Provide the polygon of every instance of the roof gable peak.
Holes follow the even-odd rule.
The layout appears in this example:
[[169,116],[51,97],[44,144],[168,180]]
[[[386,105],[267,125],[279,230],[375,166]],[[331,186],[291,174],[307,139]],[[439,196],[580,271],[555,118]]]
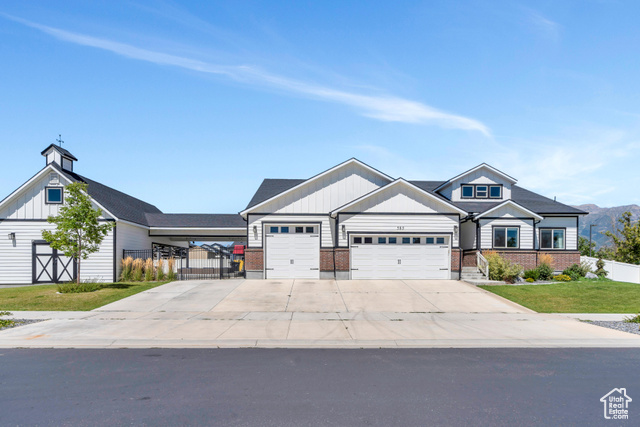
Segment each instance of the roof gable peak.
[[512,184],[518,183],[516,179],[492,166],[484,162],[452,178],[446,181],[436,188],[434,191],[438,191],[443,188],[451,184],[455,181],[465,176],[473,173],[481,169],[486,169],[497,175],[501,177]]

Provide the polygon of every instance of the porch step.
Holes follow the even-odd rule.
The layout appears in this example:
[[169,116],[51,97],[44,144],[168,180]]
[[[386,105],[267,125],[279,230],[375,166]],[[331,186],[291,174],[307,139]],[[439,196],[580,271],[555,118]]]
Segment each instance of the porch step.
[[463,274],[465,273],[461,274],[461,279],[466,280],[485,280],[486,278],[485,276],[479,273],[477,274]]
[[463,266],[462,268],[462,272],[471,272],[471,273],[475,272],[479,272],[479,270],[478,268],[474,266],[475,267],[469,267]]

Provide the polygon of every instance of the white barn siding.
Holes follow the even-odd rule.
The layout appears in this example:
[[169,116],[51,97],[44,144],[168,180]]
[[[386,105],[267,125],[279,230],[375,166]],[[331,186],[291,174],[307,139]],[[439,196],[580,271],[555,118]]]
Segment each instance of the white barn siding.
[[[0,284],[32,284],[32,241],[37,240],[42,240],[42,230],[46,229],[53,230],[56,226],[42,221],[0,221],[0,236],[5,237],[0,240]],[[113,276],[113,232],[111,232],[105,238],[98,251],[82,262],[81,280],[95,280],[111,282]],[[12,232],[16,234],[15,244],[5,236]]]
[[493,244],[493,239],[492,230],[493,226],[520,226],[520,249],[525,249],[532,250],[534,246],[533,227],[533,219],[526,219],[502,218],[493,220],[480,219],[480,233],[481,249],[491,249]]
[[256,209],[257,213],[279,213],[283,214],[318,213],[327,213],[360,197],[390,182],[379,175],[356,164],[350,164],[325,176],[304,185],[302,187]]
[[[392,233],[420,233],[431,232],[454,233],[454,226],[458,226],[458,215],[404,215],[400,214],[396,215],[374,214],[340,214],[339,221],[339,245],[343,247],[348,246],[348,233],[367,232]],[[452,247],[458,247],[458,239],[455,235],[452,240]],[[341,232],[343,224],[345,227],[345,232]]]
[[[321,247],[333,247],[333,238],[335,231],[335,220],[331,218],[328,214],[324,215],[258,215],[250,214],[248,218],[249,233],[247,241],[250,248],[258,248],[263,246],[263,240],[264,228],[266,224],[275,223],[320,223],[321,227],[320,231],[321,235]],[[256,232],[254,233],[253,228],[255,224]]]
[[[61,174],[51,171],[46,171],[41,177],[22,190],[17,194],[13,196],[12,201],[0,211],[0,219],[26,219],[30,220],[37,219],[45,219],[51,216],[57,215],[62,204],[46,204],[45,193],[46,186],[59,187],[68,182]],[[54,182],[50,179],[52,174],[58,175],[58,180]],[[103,213],[102,219],[113,219],[104,212]]]
[[565,234],[566,244],[565,246],[566,250],[577,250],[578,238],[577,217],[546,217],[536,225],[536,248],[539,248],[539,228],[546,228],[555,227],[560,228],[566,228]]

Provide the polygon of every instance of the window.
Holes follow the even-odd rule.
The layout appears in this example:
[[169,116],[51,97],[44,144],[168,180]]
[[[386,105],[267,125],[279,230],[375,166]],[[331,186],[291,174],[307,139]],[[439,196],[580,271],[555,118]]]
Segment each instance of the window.
[[63,204],[63,187],[46,187],[45,198],[45,204]]
[[494,227],[493,232],[493,248],[519,248],[519,227]]
[[372,237],[365,237],[364,239],[364,243],[367,244],[372,244]]
[[289,233],[289,228],[288,226],[284,226],[280,228],[280,232],[283,233]]
[[436,243],[439,244],[445,244],[445,238],[443,237],[439,237],[437,238],[436,239]]
[[396,244],[397,242],[397,238],[395,237],[389,237],[388,241],[390,245],[391,244]]
[[435,241],[433,237],[427,237],[426,240],[426,244],[434,244],[434,240]]
[[410,244],[411,242],[411,238],[407,237],[403,237],[402,240],[402,244]]
[[502,198],[502,186],[497,185],[493,185],[489,187],[489,194],[490,198]]
[[565,249],[565,229],[540,229],[540,249]]
[[314,227],[312,226],[308,226],[307,225],[305,233],[306,232],[307,233],[314,233]]
[[488,196],[488,187],[485,185],[477,185],[475,191],[476,195],[476,198],[487,198]]
[[384,237],[378,237],[378,244],[386,244],[386,238]]
[[361,244],[362,242],[362,238],[360,237],[354,237],[353,242],[355,244]]
[[474,186],[472,185],[462,185],[462,198],[473,198],[474,196]]
[[303,233],[304,231],[304,227],[295,227],[295,233]]
[[270,229],[270,233],[278,233],[278,229],[279,230],[277,226],[271,226]]
[[421,242],[421,238],[417,237],[414,237],[413,240],[413,244],[420,244]]

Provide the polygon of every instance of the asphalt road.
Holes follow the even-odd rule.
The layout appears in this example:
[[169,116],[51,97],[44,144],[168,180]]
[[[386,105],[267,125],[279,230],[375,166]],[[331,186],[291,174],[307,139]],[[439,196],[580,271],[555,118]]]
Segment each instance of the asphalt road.
[[[343,426],[484,425],[498,426],[539,425],[551,426],[570,425],[637,425],[640,418],[640,349],[514,349],[328,350],[240,349],[56,350],[0,350],[0,426],[23,425],[225,425],[294,426],[337,425]],[[600,398],[615,387],[626,387],[628,395],[635,400],[629,404],[630,419],[626,421],[604,420]]]

